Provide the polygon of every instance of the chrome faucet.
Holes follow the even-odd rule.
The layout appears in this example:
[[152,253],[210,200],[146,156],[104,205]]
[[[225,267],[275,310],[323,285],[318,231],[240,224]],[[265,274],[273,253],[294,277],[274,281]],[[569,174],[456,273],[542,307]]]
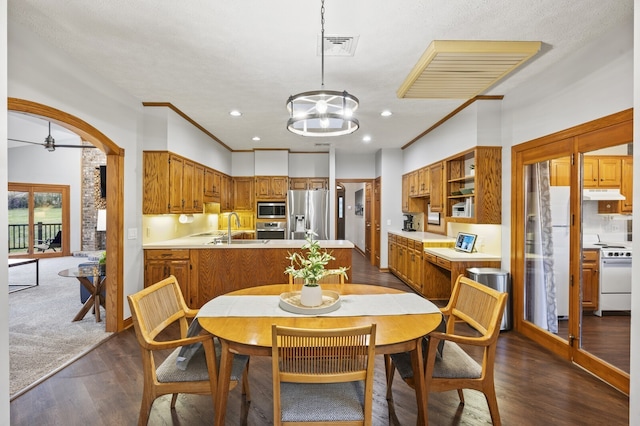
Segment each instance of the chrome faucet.
[[230,245],[232,240],[231,231],[231,220],[232,216],[235,216],[236,220],[236,224],[239,229],[240,225],[239,215],[235,212],[230,212],[228,216],[228,233],[227,238],[228,236],[228,242],[226,242]]

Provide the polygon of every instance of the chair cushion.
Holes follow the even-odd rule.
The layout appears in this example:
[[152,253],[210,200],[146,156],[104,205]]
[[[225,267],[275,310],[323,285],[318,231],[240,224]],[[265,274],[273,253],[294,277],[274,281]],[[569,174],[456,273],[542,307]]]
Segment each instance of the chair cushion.
[[[182,369],[178,367],[176,362],[180,352],[180,348],[178,348],[169,355],[156,370],[158,381],[163,383],[170,382],[201,381],[208,381],[209,377],[205,357],[204,348],[201,344],[191,357],[188,364],[188,368]],[[249,356],[241,355],[234,355],[231,374],[231,380],[238,381],[241,379],[244,369],[249,359]],[[216,338],[214,344],[216,348],[216,359],[219,366],[221,351],[221,346]]]
[[[446,378],[479,378],[481,375],[481,366],[477,363],[457,344],[449,341],[443,349],[442,356],[437,356],[434,366],[434,372],[433,377]],[[412,367],[410,353],[404,352],[405,353],[392,354],[391,357],[396,368],[403,379],[409,379],[413,377],[413,369]]]
[[362,421],[364,417],[364,382],[331,383],[326,384],[310,383],[281,383],[281,392],[282,421],[296,421],[300,422],[311,421]]
[[448,342],[444,349],[443,359],[435,362],[433,377],[438,378],[480,378],[482,373],[482,367],[472,358],[458,345],[452,342]]

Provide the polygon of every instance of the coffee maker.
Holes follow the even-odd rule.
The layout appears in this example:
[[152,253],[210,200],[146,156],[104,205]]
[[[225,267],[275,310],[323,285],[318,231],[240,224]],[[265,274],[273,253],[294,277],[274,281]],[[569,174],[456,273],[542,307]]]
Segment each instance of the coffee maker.
[[413,228],[413,215],[407,214],[405,214],[406,220],[404,220],[404,225],[402,231],[407,231],[411,232],[416,230],[414,229]]

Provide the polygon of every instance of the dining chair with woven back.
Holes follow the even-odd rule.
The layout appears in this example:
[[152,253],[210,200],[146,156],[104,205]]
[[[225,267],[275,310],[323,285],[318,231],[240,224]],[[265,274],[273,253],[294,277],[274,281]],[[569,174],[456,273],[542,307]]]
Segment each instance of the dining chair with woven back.
[[[138,425],[147,425],[153,402],[160,396],[172,393],[171,408],[174,410],[178,393],[203,394],[211,394],[215,406],[220,346],[213,335],[207,333],[190,336],[192,330],[198,330],[197,321],[192,321],[191,327],[187,320],[195,317],[198,311],[187,307],[176,278],[172,275],[134,294],[128,296],[135,332],[141,351],[144,382]],[[242,389],[246,401],[250,400],[248,381],[248,356],[235,356],[230,380],[232,389],[242,380]],[[153,352],[168,350],[174,349],[157,368]],[[178,321],[180,338],[172,338],[163,332]]]
[[343,426],[352,425],[372,425],[373,386],[376,324],[366,326],[332,329],[308,329],[272,326],[272,354],[274,425],[324,425],[328,423],[338,423]]
[[[446,319],[446,330],[430,332],[425,342],[425,381],[427,392],[439,392],[451,390],[457,390],[460,400],[460,404],[464,404],[463,389],[473,389],[484,393],[488,405],[493,425],[501,425],[494,382],[494,367],[497,343],[500,332],[500,326],[508,293],[501,293],[461,275],[456,280],[448,305],[441,309]],[[387,399],[391,410],[393,403],[391,386],[396,368],[404,381],[413,388],[413,374],[409,353],[400,354],[385,355],[385,368],[387,376]],[[482,359],[481,364],[464,351],[460,345],[468,345],[482,348]],[[463,326],[467,331],[459,333]],[[470,330],[466,325],[475,330]]]

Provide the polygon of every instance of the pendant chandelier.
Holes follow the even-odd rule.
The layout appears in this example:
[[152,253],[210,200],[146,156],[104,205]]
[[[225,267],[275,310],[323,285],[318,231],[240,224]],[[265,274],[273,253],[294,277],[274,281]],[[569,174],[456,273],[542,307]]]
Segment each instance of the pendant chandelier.
[[321,1],[321,90],[305,92],[290,96],[287,102],[287,108],[290,114],[287,124],[287,129],[292,132],[303,136],[320,137],[325,137],[345,135],[352,133],[359,128],[359,121],[352,115],[358,107],[359,99],[345,91],[330,91],[324,89],[324,11],[324,0]]

